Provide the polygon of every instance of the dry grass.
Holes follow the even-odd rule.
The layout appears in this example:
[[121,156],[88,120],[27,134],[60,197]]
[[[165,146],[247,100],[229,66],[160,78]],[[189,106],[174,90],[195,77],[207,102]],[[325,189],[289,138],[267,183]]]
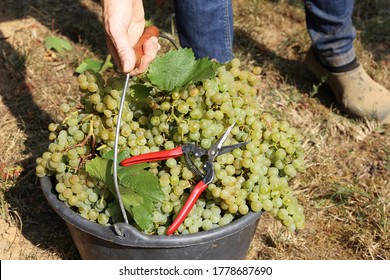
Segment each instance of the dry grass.
[[[289,234],[269,215],[262,216],[247,259],[390,259],[389,213],[390,201],[390,130],[372,122],[349,119],[340,112],[329,89],[311,76],[303,65],[304,55],[310,43],[305,27],[302,3],[297,0],[283,1],[249,0],[235,2],[235,53],[248,66],[257,64],[263,68],[259,99],[262,109],[289,121],[301,131],[306,152],[307,171],[293,180],[291,184],[306,210],[306,228],[297,234]],[[83,58],[90,57],[105,58],[106,53],[99,15],[101,9],[95,1],[54,1],[46,0],[17,2],[6,0],[0,9],[0,121],[1,125],[0,160],[0,259],[79,259],[78,254],[64,224],[46,202],[34,173],[35,158],[46,149],[48,142],[46,128],[49,122],[60,117],[58,106],[66,98],[78,98],[74,69]],[[358,33],[356,47],[362,64],[372,77],[389,89],[390,85],[390,45],[389,30],[390,12],[385,0],[357,1],[354,18]],[[147,15],[165,32],[174,34],[172,8],[168,2],[160,9],[147,10]],[[45,51],[42,39],[49,34],[59,35],[72,41],[73,51],[61,54]]]

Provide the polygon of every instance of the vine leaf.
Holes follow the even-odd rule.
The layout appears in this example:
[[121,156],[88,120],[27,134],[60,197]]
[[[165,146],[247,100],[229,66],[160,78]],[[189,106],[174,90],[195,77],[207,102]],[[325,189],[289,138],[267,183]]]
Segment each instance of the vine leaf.
[[52,49],[60,53],[64,51],[64,50],[68,51],[72,50],[72,46],[69,41],[65,40],[55,36],[49,35],[50,36],[46,36],[44,40],[44,45],[47,50],[51,50]]
[[[165,196],[159,183],[158,177],[145,169],[149,166],[147,163],[143,163],[127,167],[118,166],[118,177],[119,191],[123,204],[126,209],[132,216],[134,220],[140,228],[147,232],[151,231],[153,228],[153,212],[155,209],[154,202],[160,202]],[[112,151],[105,154],[101,157],[98,156],[86,163],[86,170],[89,175],[104,183],[104,184],[117,198],[113,176],[113,153]],[[118,154],[118,159],[119,162],[129,156],[128,152],[125,151]]]
[[180,89],[192,82],[196,83],[205,79],[210,79],[215,77],[214,62],[206,58],[196,60],[192,49],[188,48],[183,48],[181,49],[171,51],[162,56],[157,58],[150,64],[147,76],[151,82],[153,84],[163,90],[170,91]]

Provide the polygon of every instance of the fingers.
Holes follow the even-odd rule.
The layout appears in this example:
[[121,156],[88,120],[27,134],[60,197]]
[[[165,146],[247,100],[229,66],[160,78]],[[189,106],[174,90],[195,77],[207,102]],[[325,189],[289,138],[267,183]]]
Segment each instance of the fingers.
[[160,44],[158,42],[158,38],[154,36],[145,41],[146,42],[142,45],[143,51],[143,55],[140,60],[140,63],[137,68],[136,68],[129,73],[132,75],[137,75],[142,73],[146,71],[148,68],[150,64],[156,57],[158,52],[161,48]]
[[157,38],[152,36],[158,36],[158,29],[149,28],[145,30],[145,24],[143,4],[142,0],[101,0],[103,7],[103,16],[104,26],[106,33],[106,41],[108,49],[112,56],[115,63],[122,72],[127,73],[131,73],[135,75],[145,72],[151,62],[156,56],[157,52],[160,48]]
[[[134,69],[136,66],[136,57],[134,52],[133,45],[130,41],[126,28],[117,27],[109,29],[108,37],[107,44],[110,52],[113,56],[116,64],[122,72],[127,73]],[[138,38],[142,33],[143,27],[137,28],[132,32],[132,37]]]
[[112,57],[114,61],[115,65],[117,65],[121,70],[122,72],[122,63],[118,56],[116,49],[109,37],[107,35],[106,39],[106,43],[108,50]]
[[103,18],[106,35],[107,46],[116,64],[123,72],[127,73],[135,68],[136,59],[133,47],[136,42],[141,36],[143,32],[145,23],[143,5],[141,0],[101,0],[103,7]]

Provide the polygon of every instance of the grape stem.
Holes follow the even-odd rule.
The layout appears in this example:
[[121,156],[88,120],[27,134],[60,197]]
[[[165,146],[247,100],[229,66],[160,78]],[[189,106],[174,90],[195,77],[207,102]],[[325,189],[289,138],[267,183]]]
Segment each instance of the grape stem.
[[174,114],[175,107],[174,104],[175,106],[174,102],[171,107],[171,116],[175,119],[178,124],[179,122],[179,121],[178,117]]
[[80,121],[83,122],[93,117],[95,115],[92,114],[90,114],[86,116]]
[[[81,166],[85,160],[91,157],[95,154],[95,149],[96,137],[93,131],[93,121],[91,118],[90,123],[90,125],[88,134],[86,136],[83,141],[77,144],[72,146],[65,150],[65,152],[77,147],[83,147],[87,144],[89,139],[91,138],[91,140],[90,144],[91,150],[89,154],[85,156],[81,157],[81,160],[79,166]],[[78,172],[77,171],[79,167],[75,169],[75,172]],[[87,116],[86,120],[88,118]]]

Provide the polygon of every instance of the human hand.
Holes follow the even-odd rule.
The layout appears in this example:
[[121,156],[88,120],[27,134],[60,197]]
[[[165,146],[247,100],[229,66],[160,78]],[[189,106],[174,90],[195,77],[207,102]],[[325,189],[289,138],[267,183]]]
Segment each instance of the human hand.
[[138,65],[136,65],[137,57],[134,48],[144,31],[145,24],[144,11],[142,0],[100,0],[103,8],[103,21],[106,34],[106,40],[108,49],[113,57],[116,64],[122,72],[136,75],[146,71],[149,65],[153,60],[155,58],[160,47],[157,37],[153,36],[147,39],[142,45],[143,54]]

